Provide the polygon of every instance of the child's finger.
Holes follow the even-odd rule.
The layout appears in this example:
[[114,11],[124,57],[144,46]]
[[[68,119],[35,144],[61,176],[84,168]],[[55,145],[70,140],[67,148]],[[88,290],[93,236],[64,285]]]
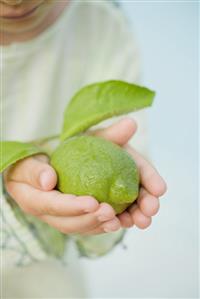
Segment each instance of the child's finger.
[[129,212],[132,218],[133,222],[138,228],[143,229],[148,228],[146,227],[150,226],[152,219],[151,221],[151,217],[148,217],[143,214],[137,206],[138,205],[133,205],[133,207],[129,209]]
[[116,218],[115,218],[111,220],[99,225],[94,229],[84,232],[82,232],[82,235],[86,236],[102,234],[114,232],[120,229],[121,227],[120,221]]
[[127,143],[136,131],[137,130],[137,126],[135,121],[129,118],[126,118],[112,125],[107,128],[95,131],[96,132],[93,132],[95,136],[103,137],[103,138],[108,140],[119,145],[123,145]]
[[149,217],[153,216],[158,212],[159,208],[159,200],[157,197],[153,196],[143,188],[141,188],[139,197],[137,201],[137,203],[141,211],[144,215]]
[[166,191],[166,184],[155,168],[146,160],[138,153],[132,148],[128,145],[127,144],[124,148],[126,149],[128,153],[132,156],[138,167],[140,173],[140,177],[141,183],[144,186],[147,191],[156,197],[159,197],[163,195]]
[[38,160],[35,155],[34,157],[30,157],[22,160],[17,163],[16,164],[16,165],[11,168],[7,175],[6,179],[8,180],[12,180],[18,182],[26,183],[36,188],[41,190],[48,191],[52,190],[56,185],[57,181],[57,176],[55,171],[47,162],[43,162],[40,156]]
[[[95,212],[94,213],[90,213],[79,216],[69,217],[60,217],[44,215],[39,217],[42,220],[60,231],[66,234],[73,233],[83,233],[96,228],[102,223],[104,223],[104,230],[107,222],[108,221],[108,223],[111,218],[114,223],[115,221],[115,227],[117,222],[118,225],[118,220],[111,211],[112,211],[112,208],[108,205],[101,204],[100,208]],[[106,221],[102,219],[108,219]]]
[[118,219],[119,219],[122,226],[122,227],[127,228],[129,228],[133,226],[134,224],[133,220],[130,214],[126,211],[124,211],[124,212],[119,215],[118,214]]
[[6,184],[7,189],[10,194],[25,212],[36,216],[46,214],[44,215],[67,216],[72,216],[81,215],[85,213],[92,212],[96,211],[99,207],[99,203],[93,198],[89,196],[81,196],[79,197],[72,195],[63,194],[55,190],[46,192],[41,191],[23,183],[18,183],[11,181]]
[[86,232],[82,234],[88,236],[91,235],[95,235],[109,233],[114,232],[120,229],[121,227],[120,221],[116,218],[115,219],[105,222],[107,223],[101,224],[94,229],[92,230],[86,231]]

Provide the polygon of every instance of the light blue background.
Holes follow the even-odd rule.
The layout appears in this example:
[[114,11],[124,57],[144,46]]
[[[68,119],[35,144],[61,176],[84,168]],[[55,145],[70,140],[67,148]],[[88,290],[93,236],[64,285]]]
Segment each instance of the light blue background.
[[198,245],[197,222],[198,218],[197,189],[198,172],[197,167],[197,148],[198,144],[197,131],[198,95],[198,3],[191,1],[187,3],[181,2],[121,1],[123,8],[129,19],[140,46],[143,65],[143,83],[157,91],[157,96],[153,108],[149,110],[149,122],[151,146],[151,154],[155,164],[166,180],[168,185],[168,192],[161,200],[161,211],[154,219],[150,229],[143,231],[136,229],[129,232],[124,240],[128,250],[124,250],[119,246],[109,255],[95,261],[82,260],[81,264],[85,267],[91,298],[197,298],[197,279]]

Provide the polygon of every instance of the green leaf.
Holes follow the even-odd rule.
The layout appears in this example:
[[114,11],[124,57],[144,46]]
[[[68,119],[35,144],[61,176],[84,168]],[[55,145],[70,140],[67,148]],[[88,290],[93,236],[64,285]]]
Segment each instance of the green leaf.
[[18,161],[29,156],[31,156],[40,153],[45,153],[41,149],[34,145],[30,143],[23,143],[15,141],[1,141],[0,144],[0,172],[4,171],[6,168]]
[[64,140],[69,137],[85,131],[92,126],[97,124],[102,121],[111,117],[124,114],[144,108],[152,104],[155,93],[147,88],[121,81],[116,81],[109,81],[92,84],[83,88],[75,94],[65,111],[64,116],[64,123],[61,135],[61,140]]

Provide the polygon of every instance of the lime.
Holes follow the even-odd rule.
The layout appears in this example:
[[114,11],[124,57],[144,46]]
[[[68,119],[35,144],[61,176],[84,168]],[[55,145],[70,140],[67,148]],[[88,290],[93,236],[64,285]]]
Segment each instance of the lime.
[[131,203],[135,201],[138,195],[139,183],[139,174],[135,163],[126,151],[114,144],[108,141],[98,137],[81,135],[83,136],[79,136],[73,137],[60,144],[51,157],[51,164],[57,172],[58,178],[57,189],[64,193],[79,195],[90,195],[96,198],[100,202],[105,202],[110,204],[118,214],[125,210]]

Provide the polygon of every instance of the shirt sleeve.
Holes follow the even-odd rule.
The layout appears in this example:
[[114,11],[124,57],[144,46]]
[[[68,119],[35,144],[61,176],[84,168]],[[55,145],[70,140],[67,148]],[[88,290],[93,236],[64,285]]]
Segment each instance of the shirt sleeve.
[[[24,266],[33,263],[45,260],[50,256],[59,259],[61,262],[66,263],[65,253],[67,252],[69,236],[60,232],[37,218],[31,215],[24,213],[15,201],[11,197],[7,191],[4,183],[3,174],[1,174],[0,177],[1,204],[0,215],[0,223],[1,237],[0,248],[4,257],[6,267],[10,265]],[[38,146],[50,155],[57,145],[59,140],[54,140],[53,142],[49,141],[43,142],[43,144],[38,144]]]
[[15,210],[9,203],[9,196],[5,190],[3,183],[3,179],[1,174],[0,180],[1,200],[0,218],[1,240],[0,246],[2,251],[6,252],[6,264],[26,265],[38,261],[46,259],[46,253],[42,249],[37,239],[33,237],[33,236],[27,226],[21,221],[20,221],[15,212]]

